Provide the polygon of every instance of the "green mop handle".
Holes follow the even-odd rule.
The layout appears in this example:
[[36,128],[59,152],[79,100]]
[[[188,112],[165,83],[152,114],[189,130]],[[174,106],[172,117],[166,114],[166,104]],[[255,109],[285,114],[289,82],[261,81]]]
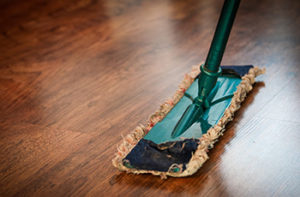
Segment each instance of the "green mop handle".
[[219,20],[214,35],[210,48],[207,58],[205,62],[204,66],[201,66],[201,74],[199,78],[199,85],[198,98],[200,102],[205,102],[205,99],[216,84],[217,78],[221,72],[220,65],[223,55],[229,36],[236,14],[239,6],[240,0],[225,0]]
[[204,66],[200,66],[201,72],[198,78],[198,96],[193,99],[193,103],[187,107],[185,111],[171,133],[171,137],[174,138],[179,136],[183,133],[193,124],[200,119],[204,112],[211,104],[208,98],[208,96],[211,92],[216,84],[218,77],[221,73],[220,64],[233,23],[240,1],[241,0],[225,0],[216,30],[214,36],[208,55]]

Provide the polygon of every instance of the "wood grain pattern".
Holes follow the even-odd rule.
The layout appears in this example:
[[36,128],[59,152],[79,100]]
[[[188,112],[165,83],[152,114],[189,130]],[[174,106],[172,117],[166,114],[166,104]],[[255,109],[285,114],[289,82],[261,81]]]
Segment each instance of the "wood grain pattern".
[[223,60],[223,64],[252,64],[267,67],[267,74],[261,77],[232,122],[227,127],[227,131],[209,154],[210,159],[194,176],[183,178],[170,178],[165,180],[149,175],[135,175],[120,173],[112,166],[111,162],[121,137],[133,129],[137,124],[145,122],[149,115],[156,110],[160,103],[173,94],[184,74],[191,70],[191,66],[197,64],[205,58],[220,11],[223,2],[216,0],[161,1],[135,0],[104,1],[100,0],[77,0],[51,1],[33,0],[23,1],[17,0],[7,1],[0,1],[0,192],[0,196],[187,196],[300,196],[300,172],[300,115],[299,111],[300,103],[300,39],[300,3],[296,0],[264,0],[242,1]]

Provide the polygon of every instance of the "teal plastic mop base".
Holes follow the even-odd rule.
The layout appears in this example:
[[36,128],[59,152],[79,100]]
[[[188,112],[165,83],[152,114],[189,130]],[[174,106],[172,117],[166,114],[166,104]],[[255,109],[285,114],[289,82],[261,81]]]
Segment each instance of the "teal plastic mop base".
[[[223,115],[226,109],[230,105],[231,97],[221,102],[217,103],[205,110],[204,114],[200,120],[195,123],[181,135],[175,138],[171,138],[171,134],[175,126],[188,106],[192,104],[192,100],[186,96],[183,96],[182,98],[176,105],[167,115],[162,121],[157,123],[149,132],[143,139],[149,140],[157,144],[166,142],[182,140],[184,138],[199,138],[206,133],[208,129],[216,124],[220,119]],[[236,90],[241,81],[241,78],[223,77],[219,77],[216,85],[213,91],[211,91],[215,93],[212,98],[212,101],[214,101],[225,96],[233,94]],[[197,96],[198,88],[198,79],[196,79],[186,92],[194,98]]]

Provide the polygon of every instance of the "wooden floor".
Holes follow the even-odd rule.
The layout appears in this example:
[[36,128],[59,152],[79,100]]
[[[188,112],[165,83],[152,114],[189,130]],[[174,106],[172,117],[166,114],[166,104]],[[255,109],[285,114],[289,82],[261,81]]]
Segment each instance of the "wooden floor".
[[189,0],[185,1],[135,0],[120,1],[82,0],[47,1],[39,0],[3,0],[0,4],[0,186],[0,196],[186,196],[300,196],[300,12],[300,4],[298,0],[260,0],[242,1],[222,64],[254,64],[268,69],[266,75],[259,77],[254,89],[249,95],[233,121],[227,127],[227,131],[209,154],[210,158],[196,174],[187,178],[170,178],[165,180],[149,175],[133,175],[120,172],[112,166],[111,160],[121,139],[137,125],[146,122],[147,118],[164,100],[172,95],[185,74],[191,70],[192,66],[205,59],[222,5],[221,0]]

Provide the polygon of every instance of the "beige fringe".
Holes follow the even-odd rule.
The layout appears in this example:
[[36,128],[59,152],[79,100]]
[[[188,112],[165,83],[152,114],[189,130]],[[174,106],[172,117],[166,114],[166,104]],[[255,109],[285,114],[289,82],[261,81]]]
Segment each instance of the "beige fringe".
[[[134,131],[133,131],[123,138],[122,144],[118,147],[118,151],[115,157],[112,161],[113,165],[120,170],[130,173],[138,174],[143,173],[151,173],[154,175],[160,175],[164,180],[167,176],[180,177],[188,176],[194,174],[203,164],[209,157],[207,156],[208,149],[213,148],[214,144],[217,140],[223,133],[225,129],[226,124],[233,119],[234,113],[239,109],[241,104],[244,100],[248,92],[252,90],[255,79],[258,75],[265,73],[265,69],[261,69],[257,67],[251,68],[248,73],[242,77],[242,80],[232,98],[230,106],[226,109],[223,116],[214,127],[210,128],[206,134],[199,138],[200,142],[197,149],[191,158],[184,171],[180,170],[181,171],[175,173],[171,171],[167,172],[163,172],[147,170],[142,170],[132,169],[128,168],[123,165],[122,161],[138,142],[141,138],[142,139],[157,122],[161,121],[183,96],[185,91],[188,89],[200,72],[200,66],[194,66],[191,73],[185,75],[184,78],[174,96],[163,103],[160,107],[154,114],[150,116],[147,126],[140,125],[136,127]],[[179,164],[175,164],[170,167],[174,168],[174,166]]]

